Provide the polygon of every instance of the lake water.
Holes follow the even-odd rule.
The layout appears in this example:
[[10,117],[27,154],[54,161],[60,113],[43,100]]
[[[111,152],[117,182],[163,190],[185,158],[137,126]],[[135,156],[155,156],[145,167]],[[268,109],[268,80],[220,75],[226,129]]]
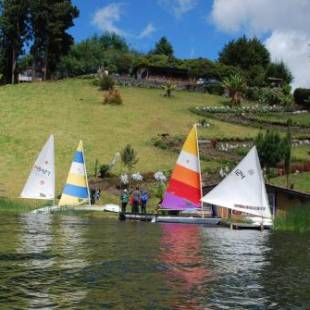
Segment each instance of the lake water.
[[76,215],[1,215],[0,238],[0,309],[251,309],[310,309],[310,235],[299,235],[288,233],[249,231],[233,231],[223,228],[210,228],[192,225],[119,222],[115,220]]

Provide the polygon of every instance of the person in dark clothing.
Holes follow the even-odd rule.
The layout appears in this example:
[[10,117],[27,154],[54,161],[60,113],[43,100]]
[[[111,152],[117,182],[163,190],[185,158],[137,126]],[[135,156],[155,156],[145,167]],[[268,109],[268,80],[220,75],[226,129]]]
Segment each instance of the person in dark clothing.
[[121,207],[122,213],[126,213],[126,208],[129,201],[129,197],[127,189],[124,189],[122,193],[121,194],[120,198],[121,202]]
[[139,212],[139,207],[141,195],[141,193],[138,186],[137,188],[136,186],[136,190],[132,193],[133,210],[132,210],[134,214],[140,213]]
[[90,188],[90,197],[91,205],[94,205],[96,201],[96,190],[92,188],[91,190]]
[[149,197],[147,191],[143,191],[141,195],[141,213],[146,214],[146,208]]

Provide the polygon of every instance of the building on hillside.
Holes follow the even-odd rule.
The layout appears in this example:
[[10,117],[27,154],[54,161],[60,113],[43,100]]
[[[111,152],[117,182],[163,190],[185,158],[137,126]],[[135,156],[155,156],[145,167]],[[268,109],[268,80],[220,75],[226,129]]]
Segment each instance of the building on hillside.
[[[270,206],[272,214],[276,216],[281,216],[286,214],[289,209],[303,205],[308,204],[310,209],[310,194],[287,188],[269,184],[266,184],[266,188],[268,196]],[[229,211],[225,208],[217,207],[217,215],[226,219],[229,215]],[[213,189],[217,185],[208,185],[203,188],[204,195]],[[239,213],[235,211],[235,215],[239,215]]]
[[268,77],[268,81],[271,87],[281,87],[285,84],[284,83],[283,79],[279,78],[272,77]]
[[33,69],[30,67],[23,71],[21,71],[18,75],[18,81],[21,82],[27,82],[38,81],[42,81],[43,79],[43,71],[41,70],[36,70],[35,74],[33,74]]
[[174,68],[169,67],[153,66],[139,65],[134,69],[132,73],[135,78],[139,79],[159,81],[163,82],[167,81],[178,82],[191,82],[191,79],[188,70],[184,69]]

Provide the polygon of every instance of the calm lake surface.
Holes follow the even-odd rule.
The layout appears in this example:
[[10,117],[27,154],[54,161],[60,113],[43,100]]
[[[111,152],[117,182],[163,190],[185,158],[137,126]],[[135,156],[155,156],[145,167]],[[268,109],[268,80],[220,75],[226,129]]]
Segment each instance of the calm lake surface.
[[159,224],[124,222],[82,215],[59,215],[1,215],[0,238],[0,309],[310,309],[310,236],[285,233],[250,231],[233,231],[223,228],[209,228],[200,226],[173,224]]

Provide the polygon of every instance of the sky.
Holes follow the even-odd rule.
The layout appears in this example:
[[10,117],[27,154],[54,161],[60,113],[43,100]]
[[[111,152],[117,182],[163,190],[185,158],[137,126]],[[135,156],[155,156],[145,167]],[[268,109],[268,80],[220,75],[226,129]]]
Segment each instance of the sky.
[[245,34],[250,37],[257,36],[266,46],[270,52],[273,61],[285,61],[294,75],[293,87],[310,87],[310,0],[122,0],[118,1],[104,0],[73,0],[74,4],[80,9],[80,16],[75,22],[75,26],[70,31],[78,42],[91,36],[95,33],[99,34],[107,31],[117,33],[125,38],[132,48],[145,52],[150,51],[161,36],[166,36],[173,45],[176,57],[189,58],[203,57],[216,60],[219,52],[228,41],[235,39]]

